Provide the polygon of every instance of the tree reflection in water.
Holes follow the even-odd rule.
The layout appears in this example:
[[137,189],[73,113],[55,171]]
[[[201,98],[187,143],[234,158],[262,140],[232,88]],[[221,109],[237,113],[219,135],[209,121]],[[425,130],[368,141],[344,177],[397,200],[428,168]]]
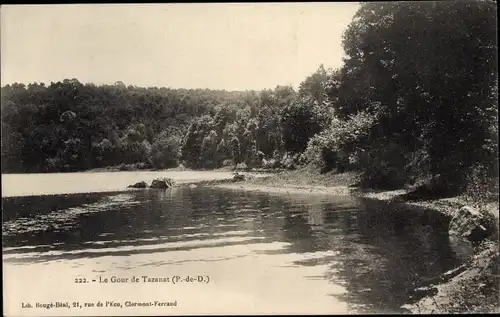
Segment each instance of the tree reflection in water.
[[[334,295],[338,300],[349,303],[355,312],[397,312],[399,307],[408,301],[412,289],[424,278],[433,277],[459,264],[450,246],[447,235],[448,220],[428,210],[412,210],[401,206],[347,197],[288,195],[284,196],[196,187],[198,188],[175,188],[167,190],[142,190],[118,193],[64,195],[45,197],[27,197],[12,199],[3,199],[4,207],[3,239],[4,253],[10,255],[29,253],[35,256],[23,257],[23,261],[34,262],[107,256],[130,256],[136,254],[160,254],[173,251],[232,246],[249,246],[253,244],[268,244],[274,247],[248,251],[259,262],[259,255],[272,256],[292,255],[299,260],[282,265],[309,266],[326,266],[323,276],[309,277],[329,280],[332,284],[344,286],[345,294]],[[32,246],[28,250],[21,246]]]

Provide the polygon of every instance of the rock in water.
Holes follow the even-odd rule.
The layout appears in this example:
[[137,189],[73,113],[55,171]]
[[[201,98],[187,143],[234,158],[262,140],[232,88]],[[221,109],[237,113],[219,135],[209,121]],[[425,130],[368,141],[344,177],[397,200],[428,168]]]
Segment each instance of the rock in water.
[[234,172],[233,181],[245,181],[245,175],[241,174],[240,174],[236,172],[235,174]]
[[486,226],[486,221],[485,216],[475,209],[469,206],[464,206],[457,211],[453,216],[450,222],[449,227],[449,235],[453,236],[457,236],[465,238],[473,242],[478,242],[484,239],[489,235],[489,231]]
[[166,189],[172,187],[174,184],[173,180],[167,178],[163,178],[161,179],[157,179],[153,180],[150,187],[153,188]]
[[147,183],[143,181],[139,182],[138,182],[132,185],[129,185],[128,188],[147,188]]

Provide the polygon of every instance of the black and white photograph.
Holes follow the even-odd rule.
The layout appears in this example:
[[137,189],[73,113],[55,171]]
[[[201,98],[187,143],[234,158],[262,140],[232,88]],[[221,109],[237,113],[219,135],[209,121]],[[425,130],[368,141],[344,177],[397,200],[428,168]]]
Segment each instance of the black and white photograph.
[[13,4],[0,6],[3,315],[8,317],[53,316],[263,315],[456,314],[500,313],[499,244],[498,82],[497,2],[492,0],[443,1],[220,3]]

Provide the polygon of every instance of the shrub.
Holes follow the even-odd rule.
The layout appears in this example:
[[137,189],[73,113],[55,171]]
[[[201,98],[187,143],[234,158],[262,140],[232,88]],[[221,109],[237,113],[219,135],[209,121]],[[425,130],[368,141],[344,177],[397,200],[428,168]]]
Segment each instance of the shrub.
[[60,158],[56,157],[52,158],[48,158],[46,161],[46,172],[58,172],[61,164],[61,162]]
[[295,154],[285,153],[280,162],[280,165],[285,168],[288,169],[292,170],[295,169],[299,162],[300,154]]
[[135,166],[136,169],[147,169],[151,168],[151,164],[150,166],[149,162],[138,162],[140,163],[136,163]]
[[178,139],[174,137],[168,137],[165,133],[161,133],[157,139],[153,144],[151,148],[150,161],[154,168],[158,169],[175,167],[179,165],[180,153],[180,143]]
[[236,165],[236,169],[241,170],[246,170],[248,168],[247,164],[243,162],[244,163],[239,163]]
[[121,171],[133,171],[134,169],[135,168],[131,165],[126,164],[122,163],[123,164],[118,165],[118,170]]
[[[467,177],[467,187],[465,193],[467,199],[474,203],[496,200],[498,199],[499,183],[498,177],[494,170],[495,170],[494,166],[488,166],[480,163],[476,163],[471,169],[470,173]],[[496,163],[492,163],[492,165]]]
[[407,155],[403,152],[401,147],[396,143],[381,139],[373,142],[370,146],[365,149],[359,157],[359,166],[362,172],[361,179],[361,186],[380,189],[394,189],[402,187],[408,182],[409,174],[406,168],[407,162]]
[[145,140],[141,142],[124,142],[121,147],[122,159],[124,163],[129,164],[133,164],[141,162],[145,162],[148,161],[151,149],[151,146],[148,141]]
[[272,159],[263,159],[262,166],[264,168],[270,169],[277,168],[281,168],[282,166],[280,161],[274,158],[270,158]]
[[334,168],[343,169],[349,168],[357,162],[357,158],[358,152],[362,150],[363,145],[369,134],[371,129],[376,121],[376,116],[363,112],[353,115],[348,120],[332,119],[331,123],[329,128],[314,136],[310,140],[306,149],[302,155],[301,161],[313,164],[325,170],[329,170]]
[[227,160],[223,160],[222,165],[222,166],[227,167],[227,166],[231,166],[233,163],[231,159],[225,159]]
[[361,186],[370,188],[379,189],[396,189],[402,187],[406,184],[406,179],[405,175],[401,171],[395,167],[391,166],[379,166],[381,167],[368,169],[364,171],[361,177]]

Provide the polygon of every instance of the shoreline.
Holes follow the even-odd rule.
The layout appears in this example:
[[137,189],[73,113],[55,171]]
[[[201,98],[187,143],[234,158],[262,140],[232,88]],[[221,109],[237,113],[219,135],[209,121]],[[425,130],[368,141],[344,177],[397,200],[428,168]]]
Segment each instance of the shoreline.
[[[421,293],[417,299],[400,307],[414,314],[449,313],[465,313],[476,312],[480,313],[495,312],[500,312],[498,300],[498,276],[489,279],[490,271],[495,272],[498,261],[499,250],[497,241],[487,239],[474,249],[474,254],[472,258],[461,266],[437,276],[434,282],[422,287],[418,287],[415,291]],[[322,195],[337,196],[350,196],[373,199],[381,201],[402,203],[407,206],[434,210],[446,216],[451,217],[454,211],[470,204],[461,197],[442,198],[424,201],[404,201],[398,198],[409,191],[403,189],[384,191],[364,190],[351,186],[343,180],[339,182],[334,181],[329,184],[323,180],[319,182],[324,184],[319,185],[312,179],[295,179],[295,177],[304,178],[303,171],[285,172],[285,177],[281,178],[279,174],[259,179],[253,178],[240,182],[224,182],[208,185],[208,187],[283,195],[290,194]],[[498,202],[482,204],[479,208],[493,214],[498,222]],[[490,293],[480,293],[488,287],[492,288]],[[486,285],[492,281],[494,285]]]
[[[432,209],[445,214],[450,215],[454,209],[463,207],[468,203],[457,197],[445,198],[426,201],[402,201],[397,197],[408,192],[404,189],[381,191],[362,191],[357,188],[344,185],[323,186],[317,185],[296,185],[285,183],[274,185],[259,184],[257,179],[254,183],[254,180],[238,182],[223,180],[224,181],[204,184],[200,181],[199,186],[207,186],[231,190],[241,190],[253,192],[257,192],[275,194],[302,194],[315,195],[350,196],[373,199],[388,202],[396,202],[404,204],[408,206],[423,208]],[[494,206],[489,208],[493,210]]]
[[[399,203],[408,206],[436,211],[448,217],[452,216],[457,209],[471,204],[463,197],[456,197],[414,201],[404,201],[400,197],[407,193],[408,189],[386,190],[363,190],[354,186],[356,182],[356,174],[352,173],[337,174],[333,173],[322,174],[317,171],[304,169],[290,171],[270,170],[244,171],[238,170],[238,174],[246,176],[244,180],[238,181],[233,180],[233,169],[195,170],[175,168],[156,171],[116,171],[115,184],[119,191],[126,191],[125,186],[135,181],[148,181],[158,177],[171,177],[168,172],[181,174],[185,172],[191,176],[182,175],[181,180],[174,176],[175,187],[197,187],[218,188],[229,190],[266,193],[276,195],[285,195],[348,196],[371,199],[391,203]],[[443,313],[498,312],[498,275],[497,270],[498,262],[498,242],[486,239],[479,247],[475,247],[473,258],[462,266],[461,270],[453,269],[435,278],[433,284],[417,287],[418,297],[401,307],[411,313]],[[108,171],[99,173],[84,173],[91,180],[89,189],[109,178]],[[493,214],[498,222],[498,202],[489,202],[475,207]],[[477,290],[486,290],[490,292],[482,295]],[[458,301],[466,303],[458,307],[454,304]],[[54,179],[54,183],[59,183],[60,179]],[[38,184],[44,188],[46,182]],[[2,191],[2,198],[8,197]],[[61,173],[50,177],[60,177]],[[497,285],[491,286],[492,281]],[[475,305],[471,309],[471,302]],[[2,183],[6,182],[3,177]]]

